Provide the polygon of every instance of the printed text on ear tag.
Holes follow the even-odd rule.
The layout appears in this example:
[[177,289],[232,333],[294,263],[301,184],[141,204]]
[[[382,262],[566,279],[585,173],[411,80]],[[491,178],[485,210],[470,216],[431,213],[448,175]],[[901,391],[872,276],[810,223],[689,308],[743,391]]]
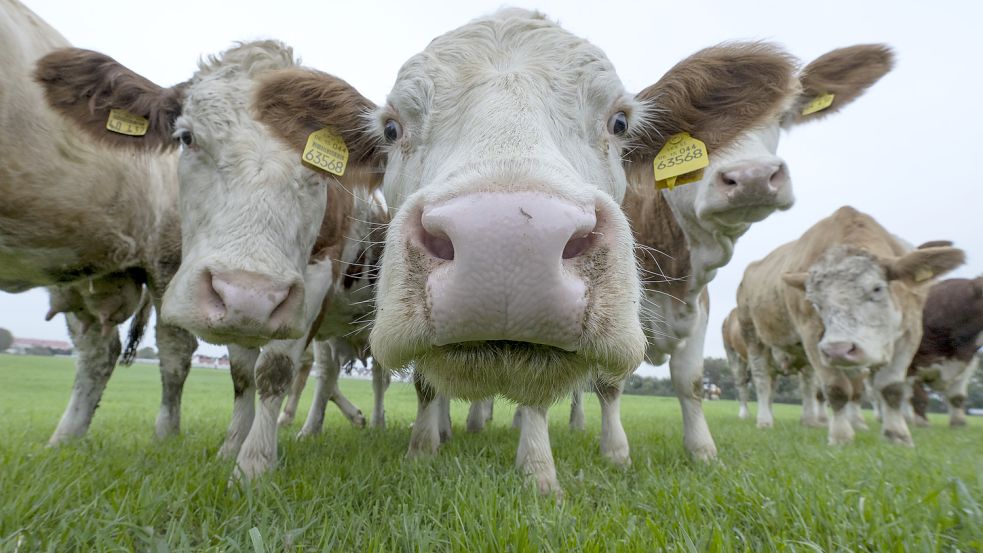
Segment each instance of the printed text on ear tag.
[[302,157],[302,161],[313,167],[338,176],[343,176],[349,156],[349,151],[342,137],[330,127],[326,127],[309,135]]
[[694,182],[702,178],[702,169],[709,165],[708,153],[704,143],[686,133],[679,133],[670,137],[652,162],[657,189],[671,189],[678,185]]
[[807,104],[800,114],[805,115],[809,115],[826,109],[830,107],[836,95],[829,93],[824,93],[815,98]]
[[106,124],[106,129],[116,133],[131,136],[144,136],[148,132],[149,126],[149,121],[145,118],[122,109],[111,109],[109,117]]

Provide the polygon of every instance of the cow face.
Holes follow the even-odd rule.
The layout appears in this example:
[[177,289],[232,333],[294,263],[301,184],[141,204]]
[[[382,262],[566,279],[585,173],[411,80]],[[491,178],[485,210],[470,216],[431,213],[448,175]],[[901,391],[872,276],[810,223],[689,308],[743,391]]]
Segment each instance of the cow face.
[[883,259],[856,248],[840,246],[831,250],[805,273],[788,273],[782,276],[786,284],[802,289],[822,321],[822,334],[818,346],[820,356],[827,365],[844,368],[881,367],[893,359],[896,344],[901,341],[917,343],[921,336],[921,319],[927,286],[931,279],[960,265],[964,258],[961,250],[949,247],[936,247],[916,250],[898,258]]
[[[725,147],[736,137],[733,123],[749,123],[774,110],[773,80],[784,93],[795,74],[787,56],[770,47],[740,44],[724,50],[753,51],[738,62],[712,53],[707,56],[731,68],[708,77],[688,71],[657,97],[627,95],[610,63],[598,49],[530,11],[506,10],[441,36],[403,66],[385,106],[375,109],[362,133],[350,133],[344,138],[372,151],[364,157],[384,170],[383,189],[394,216],[388,231],[371,340],[373,353],[385,366],[398,367],[412,363],[443,394],[479,399],[498,392],[524,404],[546,404],[591,374],[618,381],[639,365],[645,344],[639,321],[639,286],[628,223],[619,207],[633,166],[648,167],[668,136],[680,131],[705,132],[712,147]],[[342,80],[313,72],[286,71],[270,77],[257,94],[257,113],[289,143],[300,149],[309,132],[352,116]],[[703,93],[729,101],[693,107],[694,98]],[[676,106],[686,107],[686,118],[676,117]]]
[[[703,178],[696,183],[679,187],[666,194],[675,211],[712,234],[722,234],[736,237],[744,233],[750,224],[762,220],[775,211],[790,209],[794,200],[789,170],[782,158],[776,155],[781,129],[822,118],[836,112],[861,95],[893,67],[893,54],[885,45],[859,45],[830,51],[802,69],[795,84],[786,89],[786,94],[774,94],[776,101],[771,112],[741,133],[730,146],[720,151],[711,151],[709,167],[705,168]],[[832,104],[822,110],[802,115],[809,103],[825,94],[833,94]],[[710,72],[717,67],[708,67],[701,70]]]
[[[161,88],[101,54],[77,49],[58,50],[40,61],[37,75],[54,107],[78,121],[82,127],[111,146],[148,150],[179,147],[180,203],[183,263],[164,294],[161,316],[166,322],[187,328],[210,342],[259,345],[272,338],[293,338],[303,335],[304,272],[324,216],[328,188],[338,182],[298,163],[296,151],[274,138],[249,110],[256,79],[267,71],[294,66],[292,51],[276,41],[245,43],[204,61],[190,81],[171,88]],[[109,110],[122,108],[149,119],[148,134],[135,138],[105,131]]]

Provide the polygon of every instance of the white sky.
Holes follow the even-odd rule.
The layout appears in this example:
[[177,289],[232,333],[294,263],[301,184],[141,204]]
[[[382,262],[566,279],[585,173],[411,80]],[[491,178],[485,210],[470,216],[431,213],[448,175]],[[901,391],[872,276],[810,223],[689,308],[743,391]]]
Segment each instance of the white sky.
[[[932,239],[950,239],[968,252],[968,264],[952,276],[974,276],[983,272],[982,171],[970,163],[983,160],[983,113],[974,99],[983,89],[981,74],[983,3],[890,1],[758,2],[648,2],[609,0],[601,2],[517,1],[512,5],[538,9],[605,50],[629,91],[638,91],[657,80],[676,61],[705,46],[732,39],[765,39],[775,41],[806,62],[832,49],[858,43],[885,42],[896,48],[897,68],[851,106],[823,121],[798,128],[783,136],[779,151],[790,167],[797,199],[795,207],[757,224],[738,242],[734,258],[710,286],[712,304],[706,354],[723,357],[719,327],[731,307],[745,265],[793,238],[844,203],[870,213],[888,229],[915,244]],[[438,35],[501,6],[499,1],[319,2],[241,0],[235,3],[206,1],[135,2],[131,0],[29,0],[24,2],[77,46],[102,51],[159,84],[170,85],[189,78],[200,55],[218,53],[237,40],[274,37],[291,45],[307,65],[341,76],[374,101],[382,103],[401,64]],[[46,324],[47,294],[39,289],[19,295],[0,294],[0,325],[23,337],[67,339],[62,317]],[[205,346],[206,352],[223,352],[223,348]]]

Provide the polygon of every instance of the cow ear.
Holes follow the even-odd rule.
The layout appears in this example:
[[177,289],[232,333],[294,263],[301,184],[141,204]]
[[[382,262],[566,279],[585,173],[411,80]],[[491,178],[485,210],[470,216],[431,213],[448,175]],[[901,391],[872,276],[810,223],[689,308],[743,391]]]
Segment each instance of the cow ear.
[[886,274],[889,280],[901,280],[915,284],[923,283],[936,278],[962,265],[965,261],[965,253],[960,249],[952,247],[932,247],[921,249],[917,249],[903,256],[896,258],[885,263]]
[[953,246],[953,242],[946,240],[936,240],[932,241],[928,241],[920,245],[915,249],[924,249],[936,247],[949,247]]
[[802,291],[805,291],[808,277],[808,273],[804,272],[787,272],[782,275],[782,279],[785,284],[791,287],[796,288]]
[[[802,93],[790,110],[784,122],[788,125],[819,119],[836,112],[857,98],[892,69],[894,64],[894,54],[889,46],[882,44],[866,44],[837,49],[826,53],[807,65],[801,72],[799,77],[802,87]],[[814,101],[828,94],[832,96],[831,103],[826,107],[813,111],[807,108]]]
[[375,110],[375,105],[342,79],[310,69],[294,68],[270,72],[257,86],[253,101],[253,110],[256,118],[267,126],[272,132],[300,154],[304,149],[310,134],[329,126],[343,138],[349,151],[350,163],[374,165],[381,163],[383,158],[378,138],[367,128],[367,116]]
[[[174,123],[181,112],[184,93],[184,85],[167,88],[162,87],[137,74],[110,57],[93,51],[74,48],[64,48],[48,53],[37,62],[34,78],[43,88],[46,100],[52,108],[77,124],[89,135],[111,146],[157,150],[175,147],[176,143],[172,138]],[[124,110],[147,120],[146,132],[138,137],[106,130],[110,112],[114,110]]]
[[656,83],[640,92],[636,97],[643,105],[642,121],[632,127],[631,141],[635,146],[626,157],[631,162],[651,162],[669,137],[684,131],[704,142],[711,154],[733,142],[739,135],[773,118],[776,122],[800,89],[795,76],[796,64],[794,58],[775,46],[767,43],[752,42],[748,43],[727,43],[702,50],[683,60],[671,69]]

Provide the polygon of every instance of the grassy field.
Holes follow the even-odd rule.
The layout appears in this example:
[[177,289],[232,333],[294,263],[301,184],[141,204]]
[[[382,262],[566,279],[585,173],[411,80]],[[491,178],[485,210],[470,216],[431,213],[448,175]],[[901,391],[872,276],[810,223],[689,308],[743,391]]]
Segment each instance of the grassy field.
[[[559,477],[567,495],[561,503],[537,495],[513,469],[517,434],[509,428],[513,407],[499,401],[491,429],[478,436],[464,433],[465,404],[454,404],[455,435],[433,461],[409,462],[403,459],[416,404],[412,387],[395,383],[386,398],[390,426],[384,431],[354,430],[331,405],[323,436],[300,442],[293,437],[310,403],[310,387],[294,426],[280,433],[280,470],[248,486],[226,487],[232,464],[214,459],[231,409],[231,382],[226,372],[194,369],[185,391],[182,436],[158,444],[151,436],[159,395],[159,375],[152,364],[117,368],[86,440],[53,450],[44,446],[66,403],[74,373],[71,359],[0,356],[0,550],[5,551],[469,551],[643,551],[660,550],[715,551],[983,551],[983,421],[974,419],[969,428],[950,430],[938,416],[932,428],[914,430],[915,450],[883,444],[875,430],[860,435],[854,445],[834,450],[825,445],[825,430],[799,428],[797,407],[776,406],[776,428],[764,432],[737,418],[735,402],[704,403],[722,461],[708,466],[688,461],[682,446],[680,415],[675,399],[625,396],[622,413],[632,448],[633,467],[626,471],[607,466],[598,452],[599,415],[595,397],[587,398],[588,431],[579,434],[566,428],[567,404],[553,409],[551,431]],[[371,405],[370,383],[344,379],[343,391],[366,412]]]

